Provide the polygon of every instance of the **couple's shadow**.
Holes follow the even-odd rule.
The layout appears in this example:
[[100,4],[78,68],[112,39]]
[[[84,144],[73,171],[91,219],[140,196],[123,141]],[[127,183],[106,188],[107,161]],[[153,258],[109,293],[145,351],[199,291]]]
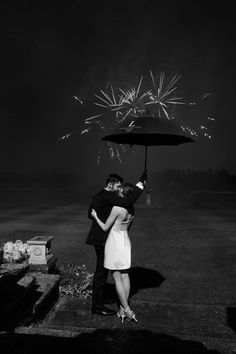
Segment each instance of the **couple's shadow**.
[[[130,298],[137,293],[140,289],[151,288],[158,288],[165,279],[158,271],[151,269],[140,267],[132,267],[129,271],[130,281],[131,285],[130,294]],[[119,303],[114,283],[107,283],[105,287],[105,304]]]

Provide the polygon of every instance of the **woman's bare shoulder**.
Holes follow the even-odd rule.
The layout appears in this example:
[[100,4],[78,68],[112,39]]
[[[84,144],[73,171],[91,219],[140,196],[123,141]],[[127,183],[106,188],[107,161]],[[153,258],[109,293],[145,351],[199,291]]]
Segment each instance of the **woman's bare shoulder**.
[[119,206],[113,206],[112,210],[115,212],[120,213],[128,212],[126,211],[128,210],[124,208]]

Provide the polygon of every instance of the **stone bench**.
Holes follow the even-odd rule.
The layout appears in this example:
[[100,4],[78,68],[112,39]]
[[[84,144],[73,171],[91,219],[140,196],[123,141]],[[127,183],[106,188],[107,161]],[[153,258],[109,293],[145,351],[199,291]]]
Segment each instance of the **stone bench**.
[[30,247],[30,258],[22,263],[6,263],[0,264],[0,331],[6,331],[14,329],[18,326],[24,325],[28,325],[33,321],[43,318],[54,304],[59,295],[59,284],[60,276],[56,274],[48,274],[55,269],[56,260],[51,251],[51,246],[52,236],[36,236],[27,242]]

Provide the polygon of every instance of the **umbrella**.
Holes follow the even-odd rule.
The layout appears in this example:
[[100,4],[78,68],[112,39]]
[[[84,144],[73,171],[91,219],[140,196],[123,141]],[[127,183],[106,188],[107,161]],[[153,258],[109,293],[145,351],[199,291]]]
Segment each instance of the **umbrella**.
[[145,146],[145,169],[146,171],[147,159],[147,146],[170,145],[177,145],[190,142],[194,142],[194,140],[184,135],[183,134],[179,125],[177,125],[174,121],[163,118],[156,117],[150,116],[142,116],[132,120],[131,118],[127,121],[125,123],[121,124],[114,130],[113,134],[103,137],[102,140],[107,141],[114,142],[118,144],[128,144],[132,146],[137,145]]

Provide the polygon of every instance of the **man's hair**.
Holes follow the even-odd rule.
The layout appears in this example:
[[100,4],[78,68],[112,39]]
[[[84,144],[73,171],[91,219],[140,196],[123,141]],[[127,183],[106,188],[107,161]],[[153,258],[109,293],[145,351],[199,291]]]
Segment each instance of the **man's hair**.
[[113,173],[111,173],[106,180],[106,185],[108,185],[110,183],[114,184],[117,183],[123,183],[123,178],[117,174]]
[[122,187],[123,189],[123,193],[124,197],[126,197],[132,193],[134,189],[135,186],[133,184],[126,182],[128,183],[124,183]]

